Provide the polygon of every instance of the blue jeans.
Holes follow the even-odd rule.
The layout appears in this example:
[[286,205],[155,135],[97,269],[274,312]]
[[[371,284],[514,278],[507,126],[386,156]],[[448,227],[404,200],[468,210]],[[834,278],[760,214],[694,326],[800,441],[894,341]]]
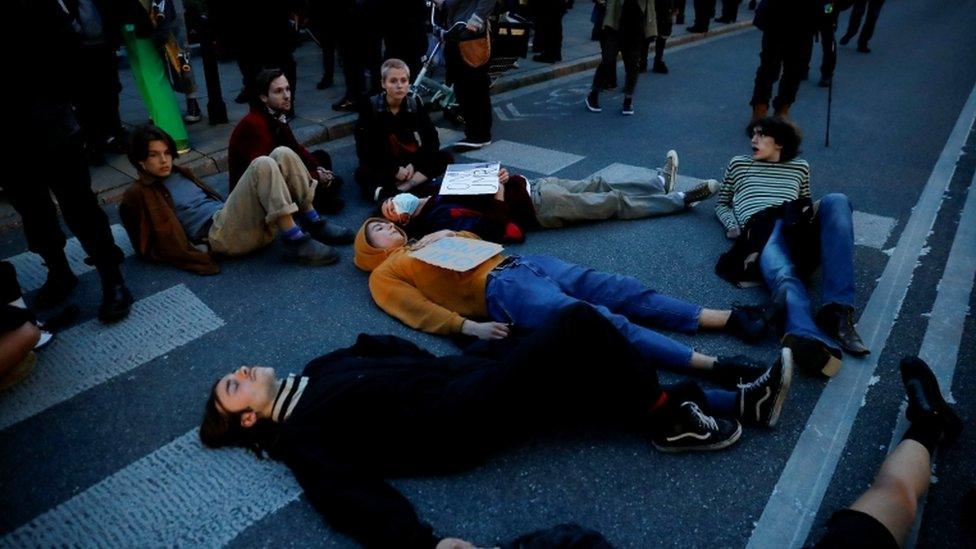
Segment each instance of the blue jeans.
[[658,366],[675,370],[688,369],[693,349],[634,322],[639,322],[670,330],[692,333],[696,331],[702,307],[660,294],[646,287],[636,278],[599,272],[544,255],[513,256],[509,263],[493,271],[489,276],[486,291],[488,314],[493,320],[531,329],[537,328],[555,313],[579,302],[586,302],[611,321],[620,332],[634,347],[641,357]]
[[[853,258],[854,243],[853,236],[852,209],[847,197],[843,194],[833,193],[821,198],[815,219],[819,227],[819,237],[823,284],[822,300],[824,305],[833,304],[853,307],[855,296]],[[786,334],[816,339],[838,352],[840,348],[834,340],[822,332],[814,321],[808,294],[803,282],[798,276],[791,258],[791,252],[783,231],[782,220],[778,220],[760,257],[760,268],[767,286],[774,296],[784,287],[786,291],[786,322],[784,328]]]

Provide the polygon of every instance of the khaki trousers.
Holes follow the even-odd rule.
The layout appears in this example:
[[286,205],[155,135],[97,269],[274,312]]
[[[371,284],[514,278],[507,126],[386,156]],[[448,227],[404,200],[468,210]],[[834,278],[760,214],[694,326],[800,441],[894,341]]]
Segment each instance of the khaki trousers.
[[269,155],[255,158],[250,164],[227,199],[224,207],[215,214],[208,236],[211,252],[227,255],[242,255],[263,247],[274,239],[277,219],[311,207],[317,182],[313,179],[297,154],[287,147],[277,147]]
[[531,194],[539,224],[544,228],[555,228],[575,222],[613,219],[636,219],[670,214],[685,209],[683,196],[676,191],[665,195],[662,182],[655,176],[649,180],[628,182],[609,182],[600,177],[583,180],[569,180],[550,177],[532,181]]

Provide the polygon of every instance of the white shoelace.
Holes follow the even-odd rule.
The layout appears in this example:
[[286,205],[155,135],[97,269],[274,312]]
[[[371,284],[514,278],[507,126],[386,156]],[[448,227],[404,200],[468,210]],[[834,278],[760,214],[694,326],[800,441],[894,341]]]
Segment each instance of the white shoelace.
[[694,402],[689,402],[684,404],[687,405],[691,408],[693,416],[698,424],[703,427],[712,431],[718,431],[718,426],[716,420],[712,417],[705,414],[701,410]]

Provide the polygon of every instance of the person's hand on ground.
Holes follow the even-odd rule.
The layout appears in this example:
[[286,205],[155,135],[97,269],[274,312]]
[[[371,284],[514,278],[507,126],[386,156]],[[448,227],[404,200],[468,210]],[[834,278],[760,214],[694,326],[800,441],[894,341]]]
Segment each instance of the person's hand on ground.
[[740,229],[738,228],[727,229],[726,235],[728,239],[735,239],[739,237],[741,233]]
[[510,175],[506,168],[500,168],[498,176],[500,185],[506,184],[508,182]]
[[480,339],[489,340],[494,340],[503,339],[509,335],[510,327],[506,324],[492,321],[488,322],[477,322],[470,320],[465,320],[462,325],[461,330],[463,334],[476,336]]
[[318,181],[326,187],[330,186],[333,181],[335,177],[334,173],[330,170],[320,167],[316,169],[318,177]]

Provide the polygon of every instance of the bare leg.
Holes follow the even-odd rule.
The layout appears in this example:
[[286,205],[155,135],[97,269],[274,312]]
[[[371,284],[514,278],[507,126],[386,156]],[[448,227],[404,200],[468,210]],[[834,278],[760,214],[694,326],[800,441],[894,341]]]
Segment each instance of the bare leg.
[[930,453],[920,442],[908,439],[901,441],[895,449],[884,461],[872,486],[851,505],[851,509],[863,512],[878,520],[889,530],[900,544],[906,539],[914,522],[918,500],[928,489],[931,474]]
[[706,329],[721,329],[725,327],[728,322],[731,312],[730,310],[715,310],[703,308],[699,317],[699,328]]
[[714,368],[717,358],[713,356],[705,355],[697,352],[693,352],[689,365],[692,369],[709,370],[715,369]]
[[26,322],[18,328],[9,332],[4,333],[0,338],[0,378],[9,369],[18,364],[33,348],[40,336],[40,332],[36,325],[30,322]]

